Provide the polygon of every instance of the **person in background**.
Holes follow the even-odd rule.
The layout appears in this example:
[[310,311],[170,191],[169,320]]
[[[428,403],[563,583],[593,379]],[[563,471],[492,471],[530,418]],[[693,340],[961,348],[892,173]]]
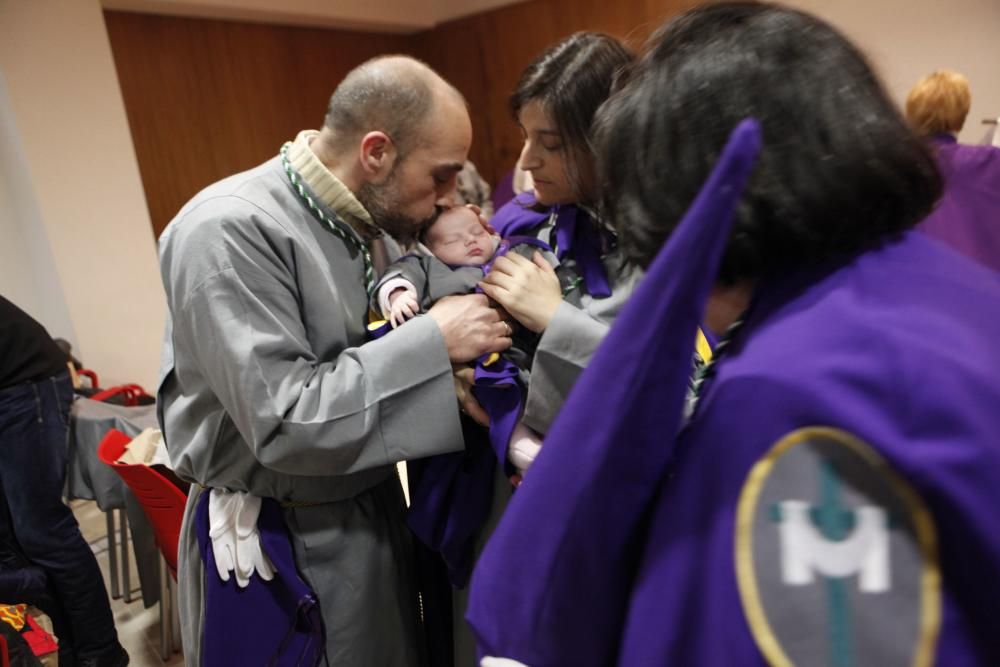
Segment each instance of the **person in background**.
[[[129,657],[119,642],[103,578],[93,552],[83,537],[73,513],[62,500],[66,469],[67,433],[73,393],[66,354],[59,348],[41,324],[4,297],[0,296],[0,492],[0,544],[4,545],[2,569],[16,568],[21,561],[40,569],[48,579],[49,591],[40,595],[38,605],[51,617],[59,643],[59,665],[97,667],[128,665]],[[11,600],[7,602],[36,602],[32,600]]]
[[[649,271],[578,383],[477,565],[472,581],[469,618],[481,643],[482,666],[733,665],[1000,665],[996,610],[1000,588],[1000,513],[996,512],[1000,473],[1000,316],[1000,277],[912,228],[931,213],[943,187],[932,153],[908,126],[862,54],[841,33],[817,17],[784,6],[752,2],[707,3],[673,18],[651,36],[646,54],[602,112],[598,142],[605,207],[618,228],[622,247]],[[705,312],[704,319],[722,338],[696,383],[693,411],[685,415],[688,368],[685,346]]]
[[[265,164],[210,186],[181,210],[160,238],[160,260],[169,313],[157,403],[161,427],[174,470],[193,485],[180,539],[179,588],[185,652],[188,663],[251,664],[282,658],[289,649],[283,638],[300,630],[297,605],[279,610],[277,640],[261,646],[264,635],[246,630],[263,610],[237,598],[224,561],[234,512],[238,522],[235,577],[266,604],[268,586],[283,585],[321,612],[321,626],[302,639],[309,656],[336,667],[414,667],[428,663],[412,542],[404,523],[404,503],[395,463],[464,449],[452,365],[508,348],[510,329],[482,295],[451,296],[400,327],[400,334],[366,342],[368,300],[378,273],[400,252],[392,238],[408,244],[454,185],[471,143],[471,124],[462,95],[426,65],[408,57],[388,56],[365,62],[350,72],[332,94],[321,131],[303,131]],[[282,547],[286,563],[272,570],[258,547],[241,545],[259,517],[262,541]],[[213,606],[213,596],[233,606]]]
[[905,107],[908,121],[920,136],[925,137],[934,149],[945,184],[945,191],[934,215],[918,227],[930,236],[941,241],[990,268],[1000,271],[1000,148],[987,145],[967,145],[958,143],[957,136],[965,124],[971,103],[971,93],[967,77],[949,70],[938,70],[921,79],[909,92]]
[[452,199],[455,206],[470,205],[477,207],[484,220],[488,221],[493,216],[494,210],[490,186],[480,174],[473,163],[467,160],[456,178],[456,187]]

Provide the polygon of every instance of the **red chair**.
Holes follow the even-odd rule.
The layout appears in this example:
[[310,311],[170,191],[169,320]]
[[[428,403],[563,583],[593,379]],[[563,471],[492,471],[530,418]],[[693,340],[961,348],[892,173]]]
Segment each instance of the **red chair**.
[[[155,399],[147,393],[140,385],[134,384],[125,384],[102,390],[90,396],[91,400],[106,402],[120,402],[124,405],[130,407],[141,405],[148,405],[154,403]],[[122,397],[118,401],[112,400],[118,396]]]
[[98,447],[98,456],[101,461],[115,470],[136,497],[152,527],[157,545],[171,577],[161,576],[161,657],[165,660],[169,658],[174,642],[171,636],[173,632],[173,619],[176,609],[172,581],[176,581],[177,573],[178,546],[183,514],[187,499],[185,493],[166,477],[150,466],[139,464],[126,464],[117,462],[124,452],[131,438],[113,428],[106,435]]

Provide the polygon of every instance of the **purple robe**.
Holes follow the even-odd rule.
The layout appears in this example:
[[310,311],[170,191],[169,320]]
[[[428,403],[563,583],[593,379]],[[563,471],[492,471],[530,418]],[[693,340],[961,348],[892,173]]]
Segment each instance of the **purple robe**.
[[[684,367],[660,362],[691,335],[687,327],[667,327],[706,293],[665,269],[710,280],[716,264],[699,256],[684,264],[683,246],[694,219],[690,212],[646,276],[662,285],[661,295],[640,289],[581,378],[533,468],[483,554],[473,578],[469,618],[485,655],[509,657],[531,665],[766,665],[759,627],[762,614],[795,664],[911,664],[920,649],[939,665],[1000,665],[1000,643],[995,632],[1000,596],[1000,519],[996,504],[1000,481],[1000,315],[986,304],[1000,304],[1000,278],[914,231],[843,263],[814,268],[759,287],[747,319],[703,388],[693,419],[675,437]],[[749,489],[777,443],[809,426],[845,431],[883,464],[867,481],[910,490],[899,494],[920,512],[887,514],[883,534],[920,523],[921,547],[896,536],[892,548],[909,547],[903,566],[893,559],[886,606],[878,595],[857,592],[854,576],[824,578],[814,586],[780,588],[781,578],[757,584],[764,611],[757,613],[740,572],[777,570],[780,510],[772,529],[748,522],[742,511]],[[754,548],[770,539],[775,562],[745,560],[740,539],[754,531]],[[921,592],[922,626],[900,623],[915,590]],[[629,344],[644,312],[647,329],[668,333]],[[632,378],[629,392],[608,382],[611,371]],[[840,620],[834,631],[805,622],[817,617]],[[656,371],[641,373],[640,359],[655,360]],[[703,235],[718,234],[724,224],[704,224]],[[697,290],[686,303],[677,290]],[[674,373],[673,383],[658,372]]]
[[931,140],[945,184],[945,192],[934,213],[918,227],[928,235],[941,241],[990,268],[1000,271],[1000,147],[961,145],[950,135],[936,135]]
[[[764,664],[742,606],[734,563],[738,497],[752,468],[782,436],[813,424],[843,429],[870,445],[916,492],[928,508],[936,531],[943,582],[940,631],[933,665],[1000,665],[1000,643],[995,632],[1000,594],[1000,514],[996,512],[1000,473],[1000,351],[995,344],[1000,334],[999,312],[981,305],[1000,302],[1000,279],[912,231],[902,240],[862,255],[856,261],[831,271],[800,275],[761,289],[748,320],[706,391],[691,424],[676,441],[676,463],[651,510],[651,528],[643,543],[620,646],[619,664]],[[892,644],[885,616],[865,620],[865,608],[854,608],[853,643]],[[892,664],[887,659],[854,664]],[[810,665],[826,663],[821,652]],[[827,639],[817,638],[821,651]]]

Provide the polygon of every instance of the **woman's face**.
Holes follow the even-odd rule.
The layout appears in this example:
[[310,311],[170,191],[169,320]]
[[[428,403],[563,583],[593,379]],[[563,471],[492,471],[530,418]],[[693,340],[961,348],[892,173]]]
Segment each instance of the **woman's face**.
[[546,205],[574,203],[580,199],[567,170],[567,158],[571,151],[565,142],[558,128],[537,100],[531,100],[521,108],[518,119],[524,138],[524,143],[519,162],[520,169],[531,173],[535,194],[539,203]]

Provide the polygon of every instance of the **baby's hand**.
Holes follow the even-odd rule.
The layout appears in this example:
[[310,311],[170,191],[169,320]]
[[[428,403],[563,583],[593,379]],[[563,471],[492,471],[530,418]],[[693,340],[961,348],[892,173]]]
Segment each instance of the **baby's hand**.
[[388,298],[390,305],[389,321],[392,327],[395,328],[403,323],[408,319],[413,317],[420,312],[420,306],[412,292],[404,289],[398,289],[390,294]]

